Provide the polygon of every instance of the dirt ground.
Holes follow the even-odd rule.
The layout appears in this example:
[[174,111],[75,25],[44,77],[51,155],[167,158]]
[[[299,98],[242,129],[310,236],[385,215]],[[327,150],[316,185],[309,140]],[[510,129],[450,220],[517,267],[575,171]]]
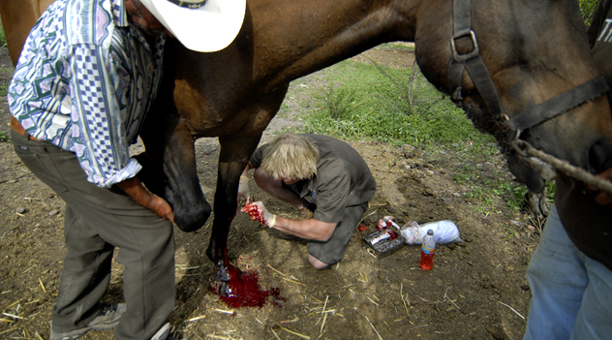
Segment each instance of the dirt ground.
[[[343,261],[329,269],[317,271],[307,261],[305,244],[298,240],[285,240],[273,231],[263,228],[242,213],[235,218],[229,238],[229,258],[241,268],[257,271],[262,289],[278,288],[285,300],[280,308],[268,302],[261,308],[239,308],[228,314],[229,307],[210,291],[210,281],[214,276],[214,267],[205,255],[210,233],[211,220],[198,232],[187,234],[176,229],[177,303],[170,320],[176,339],[521,339],[524,332],[530,297],[525,270],[540,237],[526,213],[512,213],[500,198],[488,212],[481,210],[465,196],[469,184],[459,185],[451,178],[457,169],[466,166],[481,169],[481,176],[511,176],[501,156],[484,164],[462,160],[462,154],[445,151],[426,153],[417,146],[392,147],[382,143],[360,141],[351,143],[367,161],[378,183],[378,190],[363,220],[369,231],[356,231]],[[29,172],[14,154],[11,143],[1,142],[0,147],[0,220],[0,306],[0,339],[48,339],[50,316],[56,294],[65,251],[63,237],[64,204],[56,195]],[[388,214],[400,223],[451,220],[458,226],[464,243],[437,246],[433,271],[424,271],[419,268],[420,247],[406,245],[390,256],[375,259],[365,247],[361,237],[374,230],[374,223]],[[293,82],[282,110],[266,132],[264,140],[283,127],[296,127],[302,124],[298,117],[318,108],[300,106],[312,88],[324,85],[324,70]],[[212,199],[216,178],[216,167],[219,148],[216,139],[201,139],[196,144],[201,185],[207,197]],[[354,60],[398,67],[412,67],[413,57],[410,51],[376,48],[358,56]],[[251,182],[251,192],[273,212],[288,216],[298,216],[295,210],[270,198]],[[121,265],[115,264],[107,301],[121,302]],[[12,74],[6,48],[0,48],[0,86],[6,86]],[[9,115],[6,98],[0,99],[0,131],[8,132]],[[83,339],[113,339],[112,332],[89,332]],[[459,143],[469,153],[469,140]]]

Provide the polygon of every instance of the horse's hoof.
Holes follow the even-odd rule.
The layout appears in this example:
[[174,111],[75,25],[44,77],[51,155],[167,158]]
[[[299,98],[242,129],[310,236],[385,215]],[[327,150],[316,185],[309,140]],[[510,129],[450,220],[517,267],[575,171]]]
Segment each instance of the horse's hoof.
[[215,276],[214,281],[224,282],[226,283],[230,281],[230,277],[227,266],[221,263],[217,265],[217,271]]
[[231,291],[230,287],[229,282],[214,280],[216,281],[212,281],[213,289],[219,296],[224,297],[228,297],[231,295]]

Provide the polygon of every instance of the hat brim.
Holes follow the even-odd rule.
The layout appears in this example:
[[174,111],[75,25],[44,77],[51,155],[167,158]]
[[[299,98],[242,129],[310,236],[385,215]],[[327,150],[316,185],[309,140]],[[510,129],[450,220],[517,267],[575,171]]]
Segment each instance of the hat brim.
[[181,7],[166,0],[141,0],[142,4],[187,48],[199,52],[213,52],[221,50],[230,45],[240,31],[244,19],[246,8],[246,0],[208,0],[205,5],[197,9]]

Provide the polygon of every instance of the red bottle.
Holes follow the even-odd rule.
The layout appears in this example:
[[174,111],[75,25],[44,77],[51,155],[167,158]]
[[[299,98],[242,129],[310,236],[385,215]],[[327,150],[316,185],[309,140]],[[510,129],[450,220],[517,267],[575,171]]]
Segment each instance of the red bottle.
[[424,270],[431,270],[433,266],[433,258],[435,253],[436,243],[433,230],[429,229],[427,233],[424,237],[421,249],[421,257],[419,265]]

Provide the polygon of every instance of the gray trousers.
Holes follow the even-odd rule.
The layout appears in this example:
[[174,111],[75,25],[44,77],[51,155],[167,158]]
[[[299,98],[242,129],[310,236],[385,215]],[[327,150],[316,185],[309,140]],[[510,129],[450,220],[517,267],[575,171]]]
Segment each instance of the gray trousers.
[[341,261],[344,257],[349,243],[363,215],[368,207],[368,202],[362,204],[345,207],[342,221],[338,223],[332,235],[328,241],[324,242],[309,240],[308,239],[307,248],[308,253],[320,261],[326,264],[331,265]]
[[87,181],[86,176],[73,153],[47,143],[35,141],[11,131],[11,139],[15,147],[15,151],[25,165],[41,180],[54,190],[66,203],[64,230],[67,252],[60,281],[58,296],[52,314],[52,327],[55,332],[64,332],[83,327],[96,317],[100,307],[99,302],[107,290],[110,280],[113,249],[119,247],[117,261],[125,266],[123,274],[123,289],[127,310],[123,315],[115,334],[116,339],[148,339],[163,325],[174,308],[175,292],[174,257],[174,240],[172,223],[139,205],[118,188],[101,188]]

